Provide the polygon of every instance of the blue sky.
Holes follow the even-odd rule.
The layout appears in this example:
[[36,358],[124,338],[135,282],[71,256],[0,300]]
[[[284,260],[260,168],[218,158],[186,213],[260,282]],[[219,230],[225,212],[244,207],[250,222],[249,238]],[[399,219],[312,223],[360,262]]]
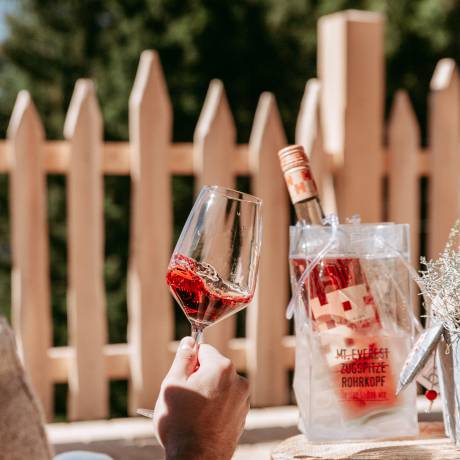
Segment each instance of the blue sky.
[[1,41],[6,37],[7,31],[6,25],[5,22],[5,15],[10,12],[14,10],[16,4],[16,0],[0,0],[0,41]]

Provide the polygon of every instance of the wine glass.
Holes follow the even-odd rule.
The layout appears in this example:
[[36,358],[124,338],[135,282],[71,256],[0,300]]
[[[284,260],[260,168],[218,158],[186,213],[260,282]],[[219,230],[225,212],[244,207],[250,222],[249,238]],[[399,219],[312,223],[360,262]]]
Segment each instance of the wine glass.
[[[184,226],[169,263],[166,280],[174,297],[178,302],[191,324],[193,337],[197,345],[201,342],[203,329],[245,308],[252,300],[255,289],[261,243],[262,223],[261,208],[262,200],[249,194],[218,186],[205,186],[201,190]],[[153,411],[148,409],[138,409],[136,413],[153,419]]]
[[192,335],[198,345],[201,341],[203,330],[207,327],[216,323],[248,306],[254,295],[257,275],[262,233],[261,199],[245,193],[218,186],[205,186],[201,190],[184,226],[171,258],[166,279],[172,293],[191,323]]

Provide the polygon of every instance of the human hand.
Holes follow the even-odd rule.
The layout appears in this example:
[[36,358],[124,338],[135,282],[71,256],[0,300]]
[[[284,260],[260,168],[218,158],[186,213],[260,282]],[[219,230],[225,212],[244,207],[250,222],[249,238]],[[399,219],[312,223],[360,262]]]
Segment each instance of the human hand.
[[154,412],[154,426],[157,437],[165,449],[167,460],[230,460],[243,429],[246,416],[249,409],[249,389],[247,380],[237,374],[231,361],[223,356],[212,346],[205,344],[200,345],[197,355],[194,339],[186,336],[181,342],[171,369],[164,379]]

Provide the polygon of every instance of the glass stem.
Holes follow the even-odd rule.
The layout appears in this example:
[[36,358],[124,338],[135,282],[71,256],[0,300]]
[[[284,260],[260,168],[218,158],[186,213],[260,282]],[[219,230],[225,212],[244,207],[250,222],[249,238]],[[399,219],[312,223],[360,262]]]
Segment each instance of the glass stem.
[[193,339],[195,340],[197,350],[202,341],[203,337],[203,328],[201,328],[194,324],[192,324],[192,330],[191,334]]

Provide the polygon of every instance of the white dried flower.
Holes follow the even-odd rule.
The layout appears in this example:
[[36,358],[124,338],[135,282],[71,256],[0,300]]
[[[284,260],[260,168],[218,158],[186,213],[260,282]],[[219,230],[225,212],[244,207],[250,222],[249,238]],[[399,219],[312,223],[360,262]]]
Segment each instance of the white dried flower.
[[420,284],[423,291],[424,297],[430,301],[431,310],[430,314],[436,322],[441,322],[448,331],[456,333],[460,333],[460,218],[455,223],[450,233],[448,241],[445,248],[438,259],[431,260],[427,261],[425,258],[421,258],[421,262],[426,268],[420,272]]

